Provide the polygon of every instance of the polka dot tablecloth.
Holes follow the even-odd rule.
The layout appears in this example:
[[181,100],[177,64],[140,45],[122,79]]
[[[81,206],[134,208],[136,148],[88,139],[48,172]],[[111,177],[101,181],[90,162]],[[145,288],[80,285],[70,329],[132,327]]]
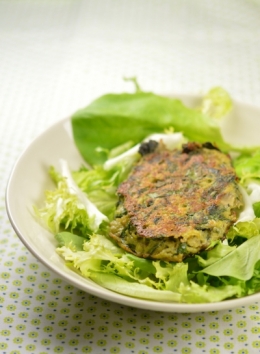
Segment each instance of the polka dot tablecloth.
[[62,280],[43,265],[27,250],[13,231],[5,211],[5,189],[12,167],[23,149],[38,135],[53,123],[69,115],[103,93],[127,91],[132,88],[122,78],[136,76],[142,89],[163,93],[200,93],[216,85],[224,86],[236,99],[260,106],[260,0],[254,0],[119,0],[0,0],[0,232],[0,352],[4,354],[91,353],[133,353],[137,354],[164,353],[228,353],[251,354],[260,352],[260,302],[225,311],[196,313],[163,313],[127,307],[104,300],[83,292]]

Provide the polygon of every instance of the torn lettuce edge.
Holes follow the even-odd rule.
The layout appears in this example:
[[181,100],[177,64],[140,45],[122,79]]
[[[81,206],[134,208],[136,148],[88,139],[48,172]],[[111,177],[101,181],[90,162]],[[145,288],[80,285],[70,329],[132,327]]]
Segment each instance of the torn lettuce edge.
[[[85,277],[90,279],[107,288],[125,295],[142,298],[146,298],[142,292],[146,287],[154,290],[148,293],[156,295],[155,290],[159,291],[157,299],[163,301],[167,301],[168,294],[164,297],[160,295],[164,292],[172,292],[171,301],[194,303],[210,302],[221,301],[228,298],[244,296],[254,292],[252,286],[247,285],[248,281],[259,286],[259,281],[255,278],[240,280],[233,277],[222,276],[218,273],[216,277],[210,275],[211,281],[207,281],[209,275],[204,274],[204,281],[200,281],[188,280],[188,263],[172,263],[157,261],[145,260],[128,254],[103,235],[93,235],[89,241],[84,242],[82,251],[76,251],[68,247],[63,246],[57,249],[57,252],[65,259],[67,266]],[[249,247],[257,249],[255,246],[255,241],[259,242],[259,236],[251,240],[251,245],[246,245],[241,248],[237,248],[226,246],[219,244],[219,251],[213,249],[208,253],[209,265],[216,263],[218,270],[228,254],[231,261],[233,257],[235,261],[237,257],[236,253],[243,254],[243,247]],[[252,261],[250,266],[253,271],[254,265],[252,262],[257,262],[257,252],[255,252],[256,258]],[[210,266],[203,268],[204,273],[210,272]],[[214,278],[218,279],[218,286],[211,286],[214,282]],[[116,283],[115,287],[108,279],[113,279]],[[223,250],[220,248],[229,248],[229,251]],[[131,293],[134,287],[135,294]],[[213,263],[209,258],[213,258]],[[178,299],[175,294],[179,294]],[[195,269],[194,274],[198,273]],[[226,269],[225,263],[223,268]]]

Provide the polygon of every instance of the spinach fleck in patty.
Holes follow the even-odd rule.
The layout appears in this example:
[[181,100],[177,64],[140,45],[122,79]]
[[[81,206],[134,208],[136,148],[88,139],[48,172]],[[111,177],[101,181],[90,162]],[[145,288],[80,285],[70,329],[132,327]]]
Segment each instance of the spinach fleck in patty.
[[111,222],[110,235],[117,242],[119,246],[139,257],[157,259],[168,261],[180,262],[189,255],[194,255],[210,246],[212,241],[223,240],[232,224],[237,220],[238,211],[243,205],[242,197],[238,184],[238,180],[229,155],[225,154],[209,143],[202,144],[191,142],[184,144],[181,150],[168,151],[162,144],[149,143],[141,146],[140,152],[143,156],[133,169],[127,180],[120,185],[117,192],[119,199],[115,219]]

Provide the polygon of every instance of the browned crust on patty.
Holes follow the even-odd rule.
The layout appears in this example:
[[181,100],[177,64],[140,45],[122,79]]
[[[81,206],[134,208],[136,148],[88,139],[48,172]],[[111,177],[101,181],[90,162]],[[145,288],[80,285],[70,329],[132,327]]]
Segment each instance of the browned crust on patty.
[[[111,224],[111,237],[115,239],[121,247],[141,257],[180,261],[189,254],[194,254],[208,247],[212,241],[224,238],[229,228],[237,219],[237,210],[243,206],[242,197],[238,185],[238,179],[232,166],[230,157],[208,143],[203,145],[196,143],[188,143],[180,150],[169,151],[160,145],[154,152],[146,154],[133,169],[128,179],[119,186],[118,190],[119,202],[115,220]],[[158,251],[155,242],[160,246]],[[164,244],[167,256],[163,249]],[[150,247],[153,242],[154,246]]]

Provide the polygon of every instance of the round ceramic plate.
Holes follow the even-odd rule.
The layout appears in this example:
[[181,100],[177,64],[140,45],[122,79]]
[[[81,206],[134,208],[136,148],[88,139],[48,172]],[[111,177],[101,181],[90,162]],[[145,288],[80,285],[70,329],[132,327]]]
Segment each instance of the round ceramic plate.
[[[29,251],[46,266],[67,282],[89,293],[114,302],[133,307],[168,312],[197,312],[230,309],[260,300],[260,294],[255,294],[244,298],[228,300],[216,303],[192,304],[169,303],[143,300],[122,295],[106,289],[89,280],[82,277],[65,266],[64,261],[55,251],[55,238],[35,220],[32,209],[34,205],[42,205],[44,197],[44,191],[52,187],[47,171],[50,165],[57,166],[60,158],[66,159],[71,169],[78,169],[84,162],[74,144],[71,133],[70,117],[55,124],[34,140],[20,156],[13,169],[6,189],[6,203],[8,216],[15,231]],[[234,102],[234,108],[232,113],[225,121],[223,128],[223,134],[227,141],[237,144],[252,145],[260,145],[259,131],[260,127],[260,108]],[[186,96],[178,96],[187,105],[194,106],[200,97]]]

